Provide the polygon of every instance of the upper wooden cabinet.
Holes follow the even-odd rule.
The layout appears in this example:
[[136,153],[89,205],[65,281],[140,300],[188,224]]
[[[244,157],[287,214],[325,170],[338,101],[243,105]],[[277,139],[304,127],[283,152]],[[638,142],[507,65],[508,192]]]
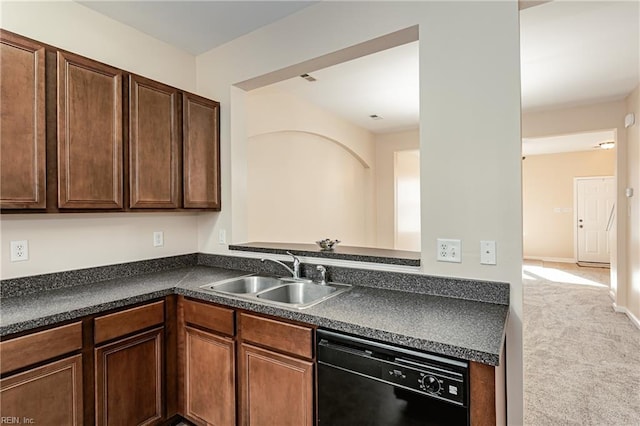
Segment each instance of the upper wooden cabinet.
[[45,64],[45,46],[0,30],[0,194],[0,208],[5,209],[40,209],[46,207],[45,195],[46,191],[45,179],[46,169]]
[[79,56],[64,52],[58,52],[58,121],[58,208],[95,209],[119,209],[123,207],[123,183],[122,166],[123,162],[122,107],[122,71]]
[[179,90],[138,76],[133,75],[129,76],[129,191],[131,208],[180,208],[179,191],[180,170],[179,165],[181,142],[178,130],[178,110]]
[[118,211],[179,210],[187,209],[220,210],[221,204],[219,129],[219,103],[122,70],[0,29],[0,212]]
[[220,209],[220,166],[219,143],[219,103],[191,94],[183,93],[183,165],[184,169],[183,184],[184,208],[194,208]]

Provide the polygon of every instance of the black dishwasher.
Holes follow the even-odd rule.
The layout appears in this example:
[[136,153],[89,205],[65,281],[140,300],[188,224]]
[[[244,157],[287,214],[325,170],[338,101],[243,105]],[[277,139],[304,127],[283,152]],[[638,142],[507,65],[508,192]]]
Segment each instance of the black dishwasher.
[[425,353],[325,330],[317,330],[318,377],[318,417],[320,426],[366,426],[469,425],[468,362]]

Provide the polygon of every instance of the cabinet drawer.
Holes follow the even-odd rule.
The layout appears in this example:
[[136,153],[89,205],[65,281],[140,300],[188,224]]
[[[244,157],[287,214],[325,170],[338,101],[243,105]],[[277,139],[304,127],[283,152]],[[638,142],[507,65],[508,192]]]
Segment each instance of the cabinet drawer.
[[196,325],[230,336],[234,336],[234,310],[185,299],[183,304],[184,314],[184,322]]
[[71,324],[27,335],[6,341],[0,342],[0,358],[2,361],[0,365],[0,372],[2,374],[71,352],[78,350],[82,348],[82,330],[81,321]]
[[94,319],[94,341],[96,344],[156,325],[164,323],[164,300],[154,303],[122,311],[107,315]]
[[313,358],[313,333],[312,328],[287,323],[243,313],[240,316],[240,333],[243,340],[252,342],[306,358]]

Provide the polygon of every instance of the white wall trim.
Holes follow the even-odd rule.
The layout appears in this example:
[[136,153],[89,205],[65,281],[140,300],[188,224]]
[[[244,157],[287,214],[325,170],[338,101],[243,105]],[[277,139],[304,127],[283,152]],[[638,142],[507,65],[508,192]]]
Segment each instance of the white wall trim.
[[615,303],[616,297],[615,293],[612,288],[611,290],[610,288],[609,295],[609,296],[613,302],[615,308]]
[[615,302],[612,305],[615,312],[622,313],[626,314],[627,316],[630,320],[632,324],[636,326],[636,328],[640,329],[640,319],[639,319],[630,311],[625,307],[618,306]]
[[555,257],[535,256],[524,256],[524,260],[535,260],[548,262],[565,263],[576,263],[576,259],[574,258],[559,258]]

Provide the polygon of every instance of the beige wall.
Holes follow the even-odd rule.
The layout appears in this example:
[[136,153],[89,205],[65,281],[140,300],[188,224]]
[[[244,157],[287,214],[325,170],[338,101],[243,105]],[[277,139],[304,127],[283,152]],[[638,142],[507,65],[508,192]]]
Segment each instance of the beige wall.
[[575,260],[574,245],[574,177],[613,176],[615,164],[615,150],[595,150],[589,151],[527,156],[523,163],[523,218],[524,258],[570,261]]
[[375,246],[375,209],[373,188],[375,148],[373,134],[341,118],[290,94],[270,87],[249,92],[246,101],[248,146],[247,144],[247,233],[249,241],[264,241],[310,243],[325,238],[340,239],[344,245],[359,246]]
[[419,133],[419,129],[394,133],[380,134],[376,135],[375,139],[376,155],[376,193],[377,215],[377,239],[379,247],[389,248],[393,249],[395,244],[394,229],[395,226],[394,221],[395,192],[394,185],[394,153],[398,151],[419,149],[420,144]]
[[628,245],[628,274],[627,307],[629,311],[636,319],[636,325],[640,326],[640,122],[640,86],[638,86],[626,100],[627,112],[635,114],[636,123],[627,129],[628,154],[628,172],[627,187],[633,188],[635,194],[628,201],[627,214],[629,222]]
[[[147,214],[87,214],[59,214],[2,215],[0,219],[1,241],[1,275],[2,279],[173,255],[198,251],[197,215],[187,213]],[[195,73],[195,57],[70,1],[56,2],[2,2],[0,26],[5,29],[163,82],[193,92],[196,88]],[[30,261],[11,263],[9,254],[10,240],[29,240]],[[153,248],[152,231],[164,231],[165,247]]]
[[[614,130],[616,137],[616,150],[615,173],[618,178],[618,184],[616,188],[616,203],[618,213],[627,205],[627,200],[624,194],[624,182],[628,167],[627,140],[627,132],[624,126],[624,118],[627,108],[625,100],[619,100],[569,108],[522,113],[522,138],[529,138],[551,136],[601,130]],[[624,255],[627,251],[628,227],[627,228],[628,216],[624,214],[616,214],[615,224],[616,242],[611,248],[611,290],[617,303],[626,307],[627,293],[628,257]]]
[[[419,26],[420,81],[422,273],[446,276],[499,280],[511,283],[511,310],[507,333],[507,377],[509,418],[512,424],[522,424],[522,293],[521,270],[522,249],[519,22],[517,2],[320,2],[297,13],[199,56],[197,60],[198,89],[221,102],[221,147],[223,179],[223,210],[220,215],[199,216],[200,251],[225,253],[226,249],[216,243],[215,236],[220,229],[231,230],[233,241],[243,239],[247,233],[246,158],[247,154],[246,111],[246,93],[232,85],[280,70],[415,25]],[[462,264],[447,264],[436,261],[436,241],[438,237],[462,239]],[[497,240],[498,266],[480,265],[479,240]]]

